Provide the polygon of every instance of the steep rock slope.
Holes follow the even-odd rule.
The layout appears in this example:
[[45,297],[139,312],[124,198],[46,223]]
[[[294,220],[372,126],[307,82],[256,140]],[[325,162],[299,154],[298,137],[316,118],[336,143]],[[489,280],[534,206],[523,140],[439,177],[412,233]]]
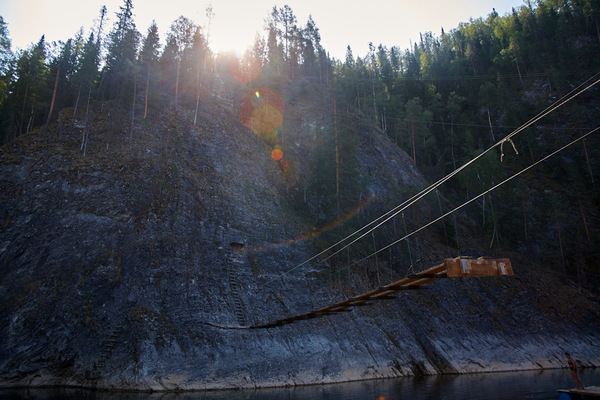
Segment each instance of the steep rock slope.
[[[600,365],[599,298],[528,268],[522,257],[513,255],[517,278],[445,282],[434,285],[425,293],[409,293],[396,300],[325,319],[303,322],[271,330],[219,330],[205,322],[239,325],[254,324],[316,308],[363,291],[409,271],[411,264],[380,260],[377,270],[357,268],[336,278],[326,272],[331,265],[309,264],[285,274],[318,252],[311,220],[302,210],[316,211],[309,192],[304,209],[289,205],[303,198],[315,162],[319,135],[333,131],[331,112],[287,99],[283,127],[294,168],[290,173],[270,157],[272,146],[238,121],[237,97],[214,97],[203,106],[197,126],[182,110],[169,110],[130,129],[129,121],[98,111],[92,120],[85,158],[80,148],[82,133],[66,111],[48,135],[33,132],[1,148],[0,267],[0,377],[1,386],[66,384],[103,388],[153,389],[205,389],[305,384],[409,375],[562,367],[565,348],[578,355],[584,365]],[[367,203],[357,216],[369,220],[405,198],[396,198],[399,188],[411,194],[426,184],[408,157],[368,124],[357,123],[357,169],[366,182],[365,197],[376,192],[377,200]],[[439,239],[438,231],[421,235],[413,267],[429,267],[458,252]],[[555,287],[569,302],[553,301],[547,287]],[[477,238],[471,238],[473,252],[478,252]]]

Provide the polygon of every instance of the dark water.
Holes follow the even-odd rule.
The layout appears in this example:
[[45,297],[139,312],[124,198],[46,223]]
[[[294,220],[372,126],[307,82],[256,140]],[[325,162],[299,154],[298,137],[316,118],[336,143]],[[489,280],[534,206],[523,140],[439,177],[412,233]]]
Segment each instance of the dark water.
[[[405,400],[517,400],[556,400],[558,396],[557,389],[575,387],[569,372],[565,370],[535,371],[412,378],[405,378],[279,389],[201,392],[161,393],[104,392],[75,389],[38,389],[0,390],[0,399],[5,400],[29,399],[50,400],[60,399],[65,400],[221,400],[229,399],[260,400]],[[580,371],[581,380],[587,385],[600,386],[600,369],[586,369]]]

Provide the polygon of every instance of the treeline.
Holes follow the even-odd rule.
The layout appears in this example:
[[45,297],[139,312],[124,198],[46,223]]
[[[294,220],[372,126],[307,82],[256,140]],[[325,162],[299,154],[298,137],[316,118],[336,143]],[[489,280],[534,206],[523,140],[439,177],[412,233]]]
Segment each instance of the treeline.
[[[538,0],[536,8],[529,3],[502,17],[494,11],[485,18],[470,21],[449,32],[442,31],[440,36],[425,32],[411,50],[402,51],[396,47],[375,46],[371,43],[369,53],[363,57],[354,57],[349,46],[344,61],[337,64],[336,73],[346,101],[365,114],[410,155],[420,167],[441,176],[454,169],[478,151],[491,145],[534,115],[537,106],[522,94],[537,87],[540,96],[549,92],[565,94],[572,89],[571,84],[592,76],[600,70],[600,6],[591,0]],[[590,126],[584,121],[572,121],[574,125]]]
[[[348,46],[345,60],[337,61],[334,74],[339,105],[344,100],[348,110],[355,110],[410,155],[418,167],[433,182],[465,164],[590,78],[597,82],[600,69],[600,7],[598,2],[587,0],[538,0],[533,6],[531,1],[503,17],[494,11],[486,17],[472,20],[438,36],[427,32],[409,49],[371,45],[368,54],[356,58]],[[529,256],[532,264],[559,266],[560,270],[584,283],[600,276],[596,210],[599,197],[597,182],[600,171],[600,146],[597,138],[591,137],[539,166],[536,170],[482,197],[465,208],[471,220],[470,242],[477,236],[494,250],[511,249]],[[438,205],[442,214],[480,194],[548,154],[599,125],[598,100],[599,90],[597,86],[516,136],[514,142],[503,143],[504,162],[500,151],[489,152],[442,187],[444,199],[433,197],[430,203]],[[449,217],[440,223],[440,232],[452,247],[465,246],[455,219]]]
[[[111,31],[104,35],[107,8],[102,7],[95,27],[86,38],[82,31],[68,41],[49,44],[43,39],[18,55],[11,52],[7,26],[0,15],[0,144],[57,118],[52,113],[67,106],[79,113],[91,101],[110,101],[115,109],[130,108],[131,102],[143,94],[145,115],[149,107],[160,108],[167,102],[195,108],[202,93],[214,82],[215,72],[237,70],[236,76],[244,84],[259,76],[271,85],[308,78],[330,87],[334,79],[346,103],[365,114],[411,156],[420,167],[441,176],[480,148],[495,141],[530,115],[532,104],[524,103],[520,93],[535,81],[563,92],[571,82],[599,69],[600,32],[598,7],[592,0],[538,0],[536,6],[523,6],[506,16],[500,16],[494,11],[487,18],[474,20],[438,37],[428,32],[409,50],[370,44],[369,54],[355,58],[349,46],[344,60],[331,60],[322,45],[319,30],[311,16],[302,27],[290,7],[274,8],[266,20],[265,38],[257,34],[253,44],[238,61],[233,54],[214,54],[208,46],[210,32],[183,16],[172,23],[162,49],[157,25],[153,23],[144,36],[137,31],[133,17],[133,0],[124,0]],[[214,15],[209,6],[205,11],[209,24]]]
[[[157,25],[153,22],[144,36],[138,31],[134,22],[132,0],[125,0],[116,15],[116,22],[108,33],[104,34],[107,9],[102,7],[95,27],[86,37],[82,30],[75,37],[62,42],[48,44],[43,37],[28,49],[15,54],[11,52],[9,35],[6,23],[0,15],[0,143],[4,143],[37,127],[45,126],[56,117],[56,111],[71,106],[76,113],[87,114],[90,103],[109,102],[113,111],[135,110],[135,101],[143,97],[144,119],[150,108],[159,109],[167,105],[185,106],[196,111],[203,92],[207,91],[214,82],[216,72],[230,72],[244,84],[264,73],[274,82],[311,77],[326,84],[333,72],[332,63],[322,46],[319,31],[311,16],[305,27],[298,25],[297,19],[289,5],[282,8],[274,7],[267,21],[266,39],[257,34],[252,47],[247,50],[241,59],[232,54],[214,54],[208,45],[209,28],[204,29],[183,15],[173,22],[162,47]],[[214,14],[210,6],[205,9],[209,27]]]
[[[195,116],[204,93],[211,93],[212,85],[227,71],[243,85],[267,86],[277,91],[284,101],[320,101],[326,114],[331,104],[332,125],[322,137],[310,187],[321,197],[314,199],[315,209],[326,211],[328,221],[348,213],[358,201],[366,182],[356,165],[357,133],[368,122],[406,151],[432,181],[453,171],[498,141],[600,70],[600,7],[593,0],[538,0],[534,7],[530,2],[501,17],[495,12],[438,35],[424,33],[411,49],[370,45],[369,53],[355,58],[349,46],[344,60],[332,60],[321,44],[320,32],[311,17],[302,27],[290,7],[273,8],[266,21],[265,37],[257,35],[253,44],[240,59],[231,54],[214,54],[208,46],[210,31],[182,16],[172,23],[163,48],[156,23],[142,36],[135,27],[132,0],[124,0],[111,30],[105,34],[106,7],[101,9],[97,24],[87,36],[81,32],[74,38],[51,45],[43,39],[26,50],[13,55],[6,23],[0,18],[0,142],[4,143],[35,128],[47,126],[65,106],[73,109],[73,117],[85,126],[90,108],[129,115],[132,122],[172,104]],[[590,142],[579,147],[576,162],[564,156],[548,162],[540,178],[524,180],[490,194],[472,205],[474,213],[481,213],[480,235],[495,245],[503,241],[511,246],[561,260],[566,271],[580,273],[581,266],[600,266],[600,256],[589,210],[598,208],[597,178],[600,174],[600,147]],[[522,169],[559,144],[598,125],[597,88],[583,100],[561,108],[551,118],[520,134],[515,144],[520,154],[502,165],[497,162],[499,155],[490,153],[474,167],[462,173],[444,197],[458,204],[500,182],[511,169]],[[271,140],[284,172],[294,168],[281,141]],[[458,246],[458,232],[455,223],[443,232],[456,232],[446,240]],[[554,183],[554,178],[570,182],[568,189]],[[205,11],[209,21],[214,17],[210,7]],[[271,116],[280,123],[282,115]]]

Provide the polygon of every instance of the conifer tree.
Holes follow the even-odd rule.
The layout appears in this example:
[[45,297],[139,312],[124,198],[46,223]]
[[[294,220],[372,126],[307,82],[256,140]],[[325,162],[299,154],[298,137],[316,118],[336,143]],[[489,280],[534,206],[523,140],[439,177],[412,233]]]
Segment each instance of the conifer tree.
[[190,89],[195,87],[196,74],[192,72],[196,70],[197,65],[194,61],[193,45],[196,32],[199,28],[189,19],[183,16],[179,16],[171,25],[171,29],[167,35],[167,43],[161,59],[161,63],[163,67],[163,77],[170,87],[174,88],[175,103],[177,106],[180,96],[180,88]]
[[378,80],[379,76],[378,68],[376,60],[375,52],[375,48],[372,42],[369,42],[370,74],[372,95],[373,115],[376,124],[378,124],[378,116],[377,112],[378,110],[377,106],[376,85],[376,81]]
[[158,32],[158,28],[154,19],[148,30],[147,36],[143,39],[142,48],[139,57],[139,61],[142,67],[142,73],[145,78],[145,93],[144,118],[147,117],[149,93],[150,93],[150,86],[151,82],[155,82],[156,80],[157,71],[156,71],[159,58],[160,40]]
[[101,44],[101,38],[102,30],[107,11],[106,7],[102,6],[100,10],[100,16],[98,26],[97,34],[90,33],[87,41],[83,46],[80,57],[78,59],[78,65],[74,80],[75,83],[78,87],[74,108],[73,117],[73,122],[76,118],[82,92],[87,90],[88,95],[88,99],[87,103],[89,104],[92,87],[97,78],[100,60]]
[[[0,14],[0,76],[6,76],[9,71],[10,66],[13,56],[11,49],[11,42],[7,25],[4,20]],[[0,102],[2,99],[0,96]]]
[[196,79],[195,77],[195,102],[194,125],[196,125],[200,101],[201,90],[203,74],[206,74],[206,60],[208,57],[208,42],[201,33],[200,27],[197,27],[194,34],[192,49],[191,49]]
[[[79,82],[79,87],[73,115],[73,123],[77,115],[77,109],[81,98],[82,90],[87,91],[87,98],[85,110],[84,127],[82,137],[82,148],[85,156],[85,148],[87,141],[88,132],[87,127],[92,91],[97,78],[100,59],[100,40],[91,33],[83,48],[83,52],[80,58],[76,77]],[[101,27],[106,10],[103,6],[101,10]],[[98,31],[98,36],[100,36],[101,28]]]
[[[304,41],[302,57],[304,69],[308,75],[312,75],[316,73],[317,63],[317,59],[320,53],[321,47],[321,39],[319,31],[311,15],[310,14],[305,28],[302,31],[302,40]],[[321,71],[319,67],[319,77]]]
[[265,67],[267,59],[266,48],[266,44],[265,40],[261,37],[259,33],[256,33],[253,45],[252,44],[251,56],[257,63],[260,68]]
[[44,91],[46,83],[46,77],[48,70],[45,63],[46,59],[46,48],[45,37],[42,36],[38,43],[29,50],[23,52],[17,61],[15,86],[13,90],[15,94],[14,100],[17,135],[23,134],[29,132],[39,121],[40,106],[46,98]]
[[274,21],[282,26],[280,30],[284,44],[284,51],[285,59],[288,63],[291,58],[291,49],[295,40],[296,32],[296,27],[297,19],[289,5],[285,4],[284,7],[279,9],[278,12],[274,13],[273,14]]
[[110,83],[110,98],[121,100],[127,82],[133,84],[135,62],[137,57],[137,50],[139,42],[139,34],[136,29],[135,23],[133,17],[133,5],[132,0],[124,0],[124,4],[120,8],[120,12],[116,13],[117,20],[108,38],[108,52],[106,60],[106,71],[107,77]]
[[10,114],[10,107],[8,99],[9,93],[9,86],[11,82],[14,69],[14,56],[11,50],[11,42],[7,25],[4,21],[3,17],[0,14],[0,145],[4,144],[8,139],[10,128],[10,124],[8,117]]
[[283,49],[279,42],[278,37],[278,33],[279,31],[277,27],[273,22],[269,22],[268,29],[267,27],[268,34],[266,46],[267,48],[267,56],[268,64],[272,73],[278,76],[281,74],[281,70],[284,60],[284,55]]
[[67,102],[71,92],[71,80],[77,68],[78,48],[77,42],[80,42],[81,31],[77,40],[69,39],[63,44],[59,55],[51,63],[49,67],[49,78],[53,78],[52,96],[48,113],[44,130],[46,130],[51,119],[55,104],[59,109]]

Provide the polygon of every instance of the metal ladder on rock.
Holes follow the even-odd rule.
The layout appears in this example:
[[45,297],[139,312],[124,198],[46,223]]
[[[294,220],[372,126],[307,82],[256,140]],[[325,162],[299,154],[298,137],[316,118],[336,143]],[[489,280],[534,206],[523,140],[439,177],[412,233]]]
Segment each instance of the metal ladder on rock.
[[227,272],[229,285],[235,316],[239,325],[246,325],[246,314],[244,310],[244,305],[240,293],[241,290],[239,273],[241,268],[245,263],[242,251],[243,244],[237,243],[231,243],[231,250],[227,257]]
[[98,360],[94,363],[94,367],[95,375],[98,376],[100,370],[104,368],[107,360],[111,357],[115,348],[122,340],[122,333],[124,328],[119,325],[114,328],[110,334],[106,338],[101,341],[100,346],[100,356]]

